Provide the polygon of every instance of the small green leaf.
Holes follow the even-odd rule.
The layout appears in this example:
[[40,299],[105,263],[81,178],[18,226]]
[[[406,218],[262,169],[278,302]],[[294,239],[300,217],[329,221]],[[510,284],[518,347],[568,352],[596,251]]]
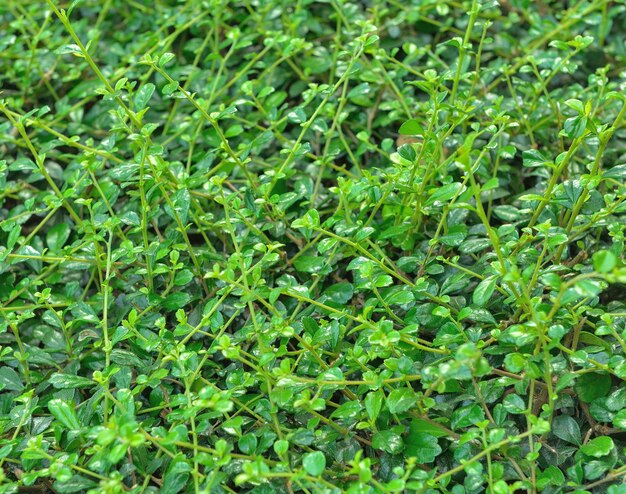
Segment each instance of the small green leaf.
[[577,445],[581,445],[582,439],[580,428],[577,422],[571,417],[567,415],[560,415],[555,417],[552,424],[552,433],[557,437],[565,441]]
[[69,226],[65,223],[59,223],[49,229],[46,235],[46,242],[49,249],[53,252],[59,252],[67,241],[70,235],[71,231]]
[[341,304],[345,304],[349,302],[353,297],[354,289],[352,284],[347,282],[341,282],[332,285],[324,290],[324,295],[334,302]]
[[617,258],[613,252],[606,250],[602,250],[595,253],[592,257],[595,270],[600,273],[605,273],[609,272],[613,270],[617,264]]
[[398,132],[401,135],[424,135],[424,129],[418,121],[414,119],[410,119],[402,124]]
[[491,276],[486,278],[479,283],[474,290],[473,295],[473,303],[480,307],[484,307],[488,303],[492,296],[496,286],[497,282],[497,277]]
[[372,446],[376,449],[384,451],[391,454],[397,454],[402,451],[403,447],[403,443],[402,439],[400,435],[390,430],[386,430],[375,434],[372,439]]
[[532,149],[523,151],[522,155],[523,159],[523,167],[539,167],[545,165],[548,161],[540,151]]
[[177,494],[183,490],[189,478],[192,468],[183,454],[179,454],[171,460],[163,479],[163,483],[160,489],[160,493],[171,494]]
[[391,392],[387,398],[386,403],[390,412],[394,414],[406,412],[414,406],[416,402],[415,392],[407,388],[400,388],[402,389],[397,389]]
[[70,44],[61,47],[55,50],[55,54],[59,54],[62,55],[67,54],[71,54],[75,56],[80,58],[84,58],[83,52],[82,51],[78,45],[74,44]]
[[525,413],[526,409],[526,404],[520,396],[516,394],[507,395],[503,401],[503,405],[504,409],[510,413],[515,414],[521,414]]
[[326,466],[326,459],[323,453],[319,451],[304,454],[302,462],[304,468],[309,475],[315,476],[319,476],[323,473]]
[[588,121],[588,117],[583,115],[579,115],[574,117],[567,119],[564,124],[563,134],[570,139],[574,139],[582,136],[586,130]]
[[186,305],[190,302],[192,297],[189,293],[183,292],[176,292],[166,297],[166,299],[162,301],[160,305],[164,308],[168,310],[176,310]]
[[296,269],[301,272],[312,273],[316,273],[322,271],[327,262],[324,257],[313,256],[303,255],[296,259],[293,264]]
[[458,194],[466,188],[463,184],[456,182],[449,184],[432,190],[431,195],[425,203],[425,206],[440,205],[447,202]]
[[164,85],[161,90],[163,95],[165,96],[169,96],[171,95],[178,89],[179,85],[177,81],[173,81]]
[[382,407],[383,397],[383,393],[380,389],[376,391],[371,391],[365,396],[364,402],[367,414],[369,419],[373,422],[377,419]]
[[69,429],[73,430],[77,430],[81,428],[80,422],[75,410],[75,405],[60,399],[52,399],[48,404],[48,408],[53,416],[62,424]]
[[274,450],[279,457],[281,457],[285,455],[288,450],[289,446],[289,442],[286,440],[282,439],[274,442],[273,447]]
[[609,374],[591,373],[586,373],[577,378],[574,388],[579,399],[585,403],[591,403],[594,399],[608,395],[611,385],[611,378]]
[[24,386],[21,379],[15,370],[5,365],[0,368],[0,389],[5,389],[7,390],[21,392],[24,388]]
[[438,426],[424,419],[414,419],[410,425],[410,431],[415,432],[426,433],[433,436],[437,438],[443,437],[447,437],[448,434],[444,426]]
[[48,382],[53,386],[58,389],[73,389],[94,386],[95,382],[90,379],[79,376],[67,374],[59,373],[55,373],[49,378]]
[[619,428],[623,430],[626,430],[626,409],[625,409],[618,412],[613,419],[613,422],[614,426]]
[[453,412],[451,419],[451,427],[456,430],[462,428],[474,425],[485,418],[483,410],[478,404],[461,407]]
[[414,430],[411,425],[409,434],[405,440],[405,455],[408,457],[414,457],[418,463],[432,463],[438,455],[442,452],[442,448],[439,446],[437,438],[430,434]]
[[320,217],[318,211],[314,209],[309,209],[303,217],[292,222],[292,228],[315,228],[319,227],[320,223]]
[[184,269],[178,272],[177,271],[175,278],[174,285],[179,286],[183,286],[187,284],[193,280],[194,276],[192,271],[188,269]]
[[177,220],[179,219],[182,224],[186,225],[191,198],[188,189],[180,189],[171,196],[172,207],[166,205],[164,209],[172,219]]
[[591,440],[586,444],[580,447],[580,451],[586,455],[598,458],[608,455],[614,447],[614,443],[612,438],[608,436],[601,436],[595,438]]
[[175,58],[174,54],[170,52],[165,53],[159,57],[159,59],[158,63],[160,67],[164,67],[168,62]]
[[134,99],[135,111],[139,111],[144,109],[147,105],[155,90],[155,85],[151,83],[146,83],[139,88],[135,94]]
[[257,448],[258,442],[257,437],[253,434],[248,433],[240,437],[237,444],[242,453],[247,454],[253,454]]

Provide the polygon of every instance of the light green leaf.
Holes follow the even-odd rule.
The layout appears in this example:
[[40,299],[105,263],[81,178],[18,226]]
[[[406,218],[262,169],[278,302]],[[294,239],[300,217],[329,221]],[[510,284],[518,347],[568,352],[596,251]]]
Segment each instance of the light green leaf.
[[400,388],[402,389],[397,389],[391,392],[387,398],[386,403],[390,412],[394,414],[406,412],[414,406],[416,402],[416,397],[415,392],[407,388]]
[[376,391],[371,391],[365,396],[364,402],[367,414],[371,422],[376,421],[381,410],[384,395],[381,389]]
[[410,119],[402,124],[398,132],[401,135],[424,135],[424,129],[418,121],[414,119]]
[[490,300],[494,292],[497,283],[497,279],[494,275],[486,278],[479,283],[474,290],[473,295],[473,303],[480,307],[484,307]]
[[319,451],[304,454],[302,462],[304,468],[309,475],[315,476],[319,476],[323,473],[326,466],[326,461],[325,457],[323,453]]
[[591,440],[587,443],[580,447],[580,451],[587,455],[592,457],[599,458],[608,455],[614,447],[614,443],[612,438],[608,436],[601,436],[595,438]]
[[59,399],[52,399],[48,404],[48,408],[52,415],[63,425],[67,428],[73,430],[77,430],[81,428],[81,425],[75,410],[75,404]]

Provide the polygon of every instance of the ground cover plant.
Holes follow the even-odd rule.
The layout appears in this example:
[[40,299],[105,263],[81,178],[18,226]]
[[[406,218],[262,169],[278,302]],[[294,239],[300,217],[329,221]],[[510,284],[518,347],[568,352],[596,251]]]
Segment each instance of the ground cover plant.
[[3,0],[0,11],[0,491],[55,493],[247,492],[254,493],[391,493],[626,492],[626,313],[624,247],[626,220],[626,5],[624,1],[300,0],[74,0]]

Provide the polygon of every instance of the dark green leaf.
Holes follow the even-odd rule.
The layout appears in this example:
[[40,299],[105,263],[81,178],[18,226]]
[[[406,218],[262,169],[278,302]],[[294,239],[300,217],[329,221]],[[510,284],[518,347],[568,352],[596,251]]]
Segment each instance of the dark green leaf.
[[608,374],[592,373],[588,373],[580,376],[576,381],[574,388],[580,400],[585,403],[591,403],[594,399],[608,395],[611,385],[611,379]]

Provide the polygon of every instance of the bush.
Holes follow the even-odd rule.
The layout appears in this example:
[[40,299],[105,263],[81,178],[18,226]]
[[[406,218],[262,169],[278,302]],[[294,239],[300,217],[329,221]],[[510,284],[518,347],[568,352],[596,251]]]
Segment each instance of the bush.
[[600,0],[574,2],[383,0],[79,1],[5,1],[1,3],[0,238],[0,492],[100,492],[401,493],[626,492],[626,317],[624,247],[626,204],[625,3]]

